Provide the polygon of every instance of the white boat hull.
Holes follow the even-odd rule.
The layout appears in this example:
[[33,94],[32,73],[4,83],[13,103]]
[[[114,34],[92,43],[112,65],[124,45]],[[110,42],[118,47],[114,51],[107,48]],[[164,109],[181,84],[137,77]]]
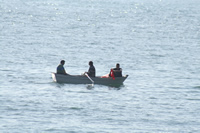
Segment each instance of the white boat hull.
[[[52,73],[52,77],[55,82],[62,83],[77,84],[92,84],[92,83],[89,78],[83,75],[66,75],[62,74]],[[123,84],[123,83],[128,76],[127,74],[126,76],[120,77],[115,77],[115,80],[114,80],[110,77],[106,78],[96,77],[91,77],[91,78],[94,82],[94,84],[111,85],[119,85]]]

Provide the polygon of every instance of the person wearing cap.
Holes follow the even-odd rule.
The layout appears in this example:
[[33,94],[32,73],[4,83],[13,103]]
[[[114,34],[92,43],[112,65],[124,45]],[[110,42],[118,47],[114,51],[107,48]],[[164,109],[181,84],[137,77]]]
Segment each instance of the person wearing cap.
[[57,74],[67,74],[64,68],[65,61],[63,60],[61,60],[60,63],[57,68]]
[[89,61],[89,67],[90,65],[88,72],[84,72],[86,73],[91,77],[95,77],[95,75],[96,71],[92,61]]

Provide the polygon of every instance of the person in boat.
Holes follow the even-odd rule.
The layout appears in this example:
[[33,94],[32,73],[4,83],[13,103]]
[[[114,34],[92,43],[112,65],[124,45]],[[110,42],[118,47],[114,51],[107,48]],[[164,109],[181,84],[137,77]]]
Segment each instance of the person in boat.
[[61,60],[60,63],[57,68],[57,74],[67,74],[64,68],[65,61],[63,60]]
[[[116,65],[116,68],[112,68],[111,70],[113,70],[114,76],[117,77],[122,77],[122,69],[120,68],[120,64],[118,62]],[[111,78],[111,71],[109,75]]]
[[84,72],[88,74],[88,76],[92,77],[96,77],[95,76],[96,71],[92,61],[89,61],[89,67],[90,65],[88,72]]

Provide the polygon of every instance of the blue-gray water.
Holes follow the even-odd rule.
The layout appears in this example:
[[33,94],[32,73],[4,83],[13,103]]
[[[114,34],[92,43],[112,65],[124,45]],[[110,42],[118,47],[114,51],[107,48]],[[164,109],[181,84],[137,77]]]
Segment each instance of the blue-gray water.
[[[50,132],[77,133],[117,133],[152,132],[178,132],[191,133],[200,132],[200,13],[200,0],[137,0],[133,1],[123,0],[0,0],[0,72],[1,76],[0,81],[0,132],[5,133],[42,132],[46,133]],[[129,74],[128,78],[120,88],[114,88],[95,84],[93,88],[88,89],[88,85],[57,84],[52,81],[51,76],[51,72],[55,72],[57,66],[62,58],[66,61],[65,69],[71,74],[80,74],[88,70],[88,61],[93,61],[97,71],[97,75],[103,75],[108,73],[111,67],[115,67],[115,63],[120,63],[123,70],[124,75]]]

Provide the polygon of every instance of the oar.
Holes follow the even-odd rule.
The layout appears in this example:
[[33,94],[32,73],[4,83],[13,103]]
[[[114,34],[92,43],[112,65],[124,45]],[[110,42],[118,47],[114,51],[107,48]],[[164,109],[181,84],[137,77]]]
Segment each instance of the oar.
[[94,82],[89,76],[86,72],[85,74],[92,83],[93,85],[94,83]]

